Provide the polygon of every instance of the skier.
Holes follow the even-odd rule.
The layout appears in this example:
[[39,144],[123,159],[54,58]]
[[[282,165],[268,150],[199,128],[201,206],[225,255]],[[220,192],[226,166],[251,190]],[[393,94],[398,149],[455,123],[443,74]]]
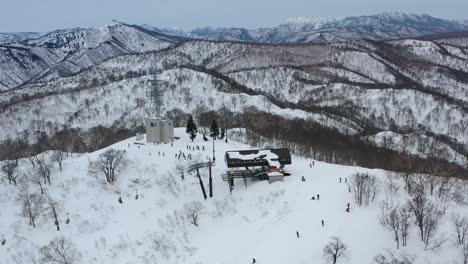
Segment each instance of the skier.
[[348,212],[350,212],[350,208],[348,207],[346,210],[346,212],[350,213]]
[[135,200],[138,200],[139,198],[139,196],[137,190],[136,191]]
[[256,263],[256,261],[254,257],[252,260],[252,264]]
[[159,152],[161,151],[158,151],[158,155],[159,157],[161,153]]
[[321,223],[322,223],[322,227],[324,227],[324,220],[322,220]]
[[202,145],[202,150],[205,151],[205,147],[203,146]]
[[320,195],[318,193],[317,195],[317,200],[321,199],[320,198]]
[[347,183],[347,177],[345,177],[345,183]]
[[163,151],[163,156],[164,158],[165,154]]
[[128,148],[130,148],[130,143],[128,143]]
[[297,238],[301,237],[300,236],[298,231],[296,231]]
[[342,178],[340,176],[339,180],[340,184],[342,182]]
[[173,142],[171,142],[171,147],[173,147]]
[[67,212],[67,218],[65,223],[68,224],[70,223],[69,215]]
[[311,200],[315,200],[315,196],[314,195],[311,199]]
[[351,193],[351,187],[348,188],[349,193]]
[[312,165],[315,166],[315,162],[313,161],[312,160]]
[[306,181],[305,177],[303,175],[302,177],[302,181]]
[[4,246],[6,243],[6,238],[5,240],[4,235],[2,235],[1,245]]
[[310,168],[312,168],[312,164],[310,162],[309,166],[310,164]]
[[120,197],[119,196],[118,202],[121,204],[123,204],[122,198]]
[[347,203],[347,208],[350,208],[350,203]]

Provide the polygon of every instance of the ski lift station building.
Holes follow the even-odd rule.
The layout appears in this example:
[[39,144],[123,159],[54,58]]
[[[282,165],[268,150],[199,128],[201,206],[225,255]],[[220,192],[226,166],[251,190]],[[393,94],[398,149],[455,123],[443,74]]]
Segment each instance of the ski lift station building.
[[227,167],[227,172],[222,177],[233,184],[233,178],[251,178],[268,179],[270,183],[276,181],[282,181],[284,176],[291,175],[283,170],[284,166],[291,164],[291,155],[289,149],[285,148],[279,149],[267,149],[249,150],[227,151],[225,155],[225,160]]
[[166,144],[174,141],[174,132],[173,121],[170,119],[159,119],[149,118],[145,120],[146,126],[146,143],[162,143]]

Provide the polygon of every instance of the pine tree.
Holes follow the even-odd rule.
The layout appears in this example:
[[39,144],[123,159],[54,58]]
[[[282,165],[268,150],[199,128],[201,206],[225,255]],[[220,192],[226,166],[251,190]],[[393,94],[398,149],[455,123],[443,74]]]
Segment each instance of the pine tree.
[[216,139],[219,135],[220,134],[218,125],[216,121],[217,120],[213,120],[213,121],[210,128],[210,136],[214,139]]
[[190,136],[190,138],[192,141],[196,138],[197,128],[192,116],[190,115],[187,125],[186,130],[186,134],[187,132]]

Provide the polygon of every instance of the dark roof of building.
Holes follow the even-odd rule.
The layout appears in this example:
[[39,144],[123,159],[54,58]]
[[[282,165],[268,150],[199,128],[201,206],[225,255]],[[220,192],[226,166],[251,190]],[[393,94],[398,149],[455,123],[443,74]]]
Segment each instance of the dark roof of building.
[[291,155],[289,149],[285,148],[278,149],[265,149],[249,150],[227,151],[225,155],[225,160],[228,168],[241,167],[264,166],[272,166],[277,167],[286,165],[291,164]]

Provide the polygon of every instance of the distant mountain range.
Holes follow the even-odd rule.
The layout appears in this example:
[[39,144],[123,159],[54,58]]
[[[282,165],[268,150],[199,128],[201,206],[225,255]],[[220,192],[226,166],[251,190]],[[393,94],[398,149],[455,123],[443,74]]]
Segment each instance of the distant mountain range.
[[346,41],[363,39],[378,40],[383,40],[425,36],[443,33],[468,30],[468,21],[452,21],[436,18],[425,14],[420,15],[395,12],[367,16],[311,18],[299,17],[289,19],[285,24],[270,28],[262,28],[251,30],[243,28],[214,28],[210,27],[202,28],[198,28],[190,31],[167,29],[161,29],[146,25],[142,25],[146,29],[152,31],[181,37],[214,40],[242,41],[268,43],[307,43],[311,42],[320,43],[342,42]]
[[[375,40],[383,40],[425,36],[430,35],[468,30],[468,20],[446,20],[433,17],[429,15],[408,14],[396,12],[373,15],[349,17],[297,17],[288,19],[286,23],[276,27],[252,29],[240,28],[210,27],[198,28],[191,30],[160,28],[149,25],[140,25],[141,28],[150,32],[176,37],[212,40],[234,41],[268,43],[276,44],[283,43],[330,43],[364,39]],[[0,44],[20,42],[39,37],[44,34],[32,32],[20,32],[18,33],[0,33]],[[57,30],[46,35],[53,35],[85,30],[80,28],[66,30]]]

